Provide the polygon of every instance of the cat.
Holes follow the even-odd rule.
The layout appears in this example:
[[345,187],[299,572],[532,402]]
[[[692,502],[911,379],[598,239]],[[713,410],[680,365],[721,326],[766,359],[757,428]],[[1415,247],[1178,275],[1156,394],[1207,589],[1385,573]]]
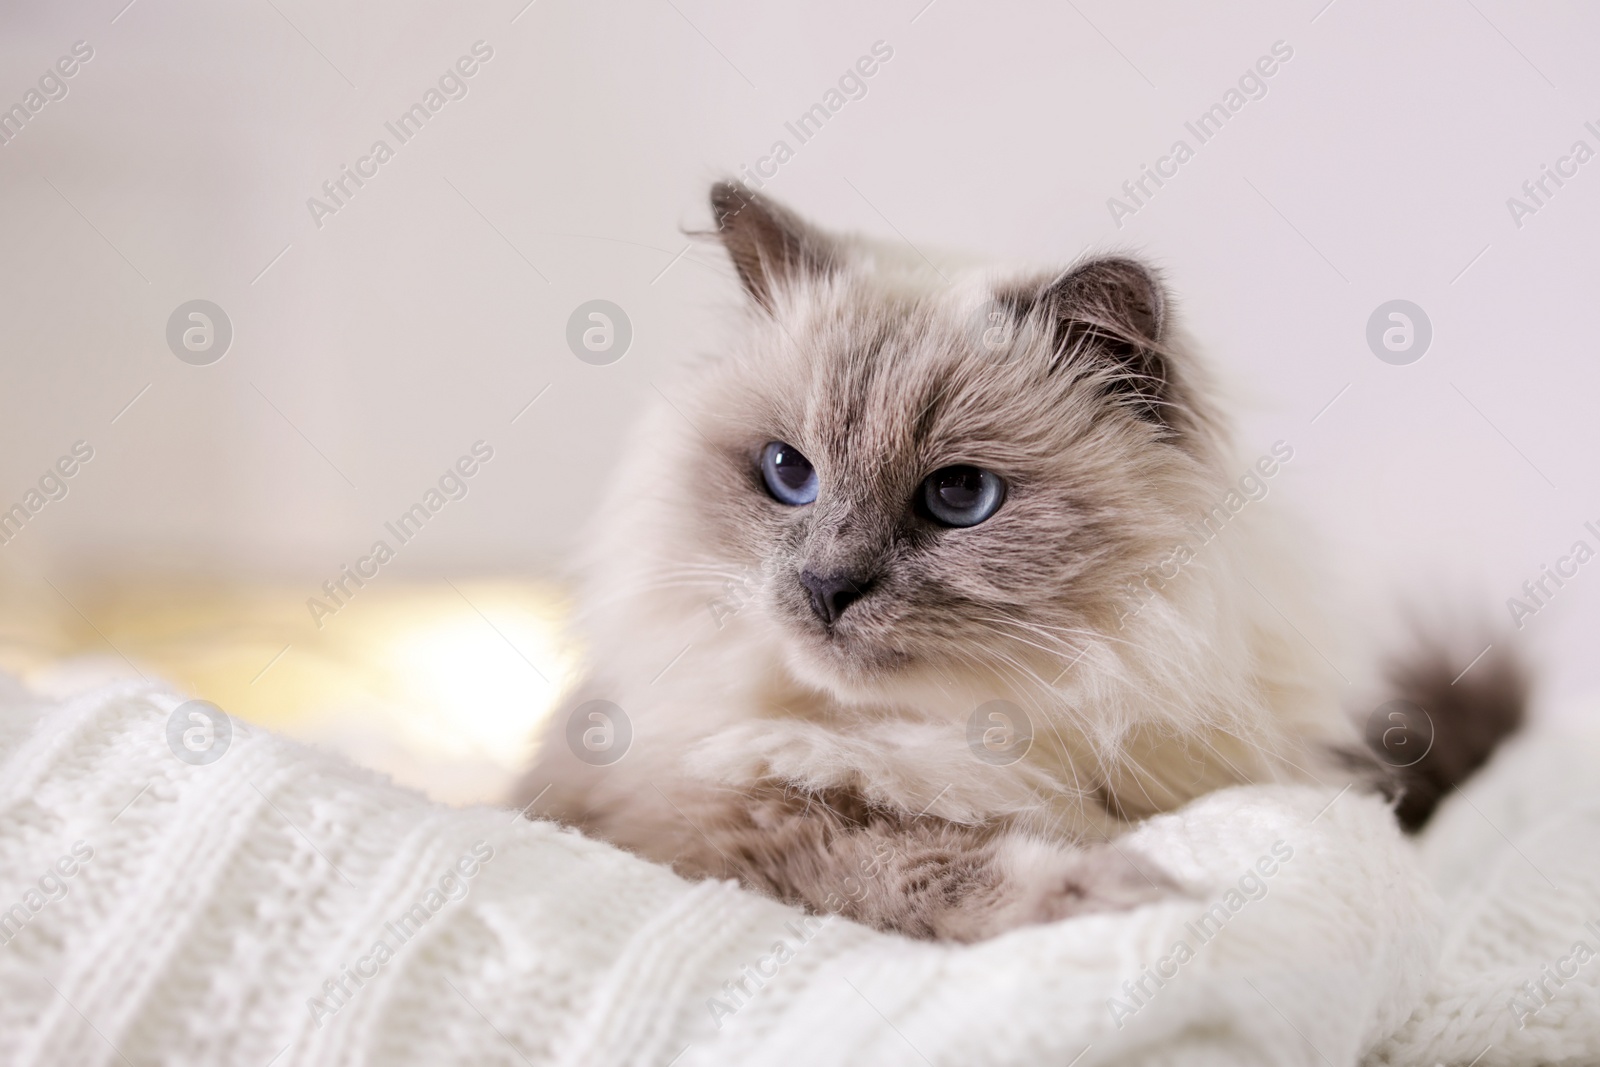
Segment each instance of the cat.
[[[1329,658],[1338,647],[1296,546],[1263,509],[1218,509],[1252,466],[1236,454],[1218,395],[1157,271],[1129,256],[1090,257],[1056,271],[932,263],[920,253],[828,233],[736,182],[711,189],[715,231],[744,290],[738,335],[646,417],[589,539],[579,614],[593,666],[549,724],[516,798],[530,817],[555,818],[694,877],[731,877],[779,899],[913,937],[968,941],[1081,913],[1132,907],[1179,891],[1156,856],[1140,856],[1116,840],[1132,823],[1229,784],[1276,781],[1342,783],[1378,777]],[[1206,514],[1227,515],[1228,529],[1194,547]]]

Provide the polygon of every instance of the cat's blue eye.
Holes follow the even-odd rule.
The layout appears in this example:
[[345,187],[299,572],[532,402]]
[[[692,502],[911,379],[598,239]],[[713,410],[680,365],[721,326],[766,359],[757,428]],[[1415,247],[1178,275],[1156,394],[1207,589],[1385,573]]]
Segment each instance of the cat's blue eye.
[[783,442],[771,442],[764,447],[761,462],[761,470],[767,490],[779,502],[792,506],[802,506],[814,502],[818,495],[818,476],[811,462],[794,447]]
[[996,513],[1004,501],[1006,489],[1005,482],[992,472],[971,466],[959,465],[940,469],[924,480],[921,491],[923,507],[935,521],[950,527],[970,527],[983,522]]

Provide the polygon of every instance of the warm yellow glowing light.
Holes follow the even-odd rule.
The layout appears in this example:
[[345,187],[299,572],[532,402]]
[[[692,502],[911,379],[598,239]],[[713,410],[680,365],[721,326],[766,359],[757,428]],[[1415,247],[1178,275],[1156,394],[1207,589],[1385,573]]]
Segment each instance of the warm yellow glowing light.
[[73,607],[41,597],[32,610],[14,609],[0,632],[0,665],[60,694],[137,672],[162,679],[243,719],[329,747],[447,803],[501,802],[530,755],[531,741],[572,679],[578,658],[566,634],[566,606],[558,592],[544,584],[497,582],[372,585],[318,629],[305,607],[305,590],[285,587],[135,586],[73,594]]
[[530,728],[547,714],[569,670],[553,620],[518,602],[487,602],[474,600],[491,621],[490,625],[474,611],[419,615],[396,627],[383,656],[388,674],[414,694],[414,699],[433,714],[416,716],[406,727],[416,742],[450,755],[488,759],[520,767],[529,755]]

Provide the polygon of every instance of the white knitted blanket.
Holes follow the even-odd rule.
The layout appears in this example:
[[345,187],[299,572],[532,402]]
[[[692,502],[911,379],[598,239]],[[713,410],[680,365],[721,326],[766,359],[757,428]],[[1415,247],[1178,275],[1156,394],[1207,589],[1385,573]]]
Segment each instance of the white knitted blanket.
[[[169,719],[183,698],[143,685],[119,685],[58,706],[4,685],[0,706],[0,1063],[57,1065],[620,1064],[1117,1064],[1509,1064],[1600,1063],[1600,837],[1600,788],[1593,749],[1524,742],[1448,805],[1420,849],[1400,838],[1382,804],[1358,793],[1264,786],[1220,792],[1137,830],[1134,845],[1173,871],[1190,895],[1128,913],[1085,917],[967,947],[914,942],[802,914],[721,882],[695,883],[579,835],[489,808],[448,810],[341,761],[235,722],[228,731],[182,713],[169,745]],[[190,751],[227,746],[212,763],[177,758],[189,730]]]

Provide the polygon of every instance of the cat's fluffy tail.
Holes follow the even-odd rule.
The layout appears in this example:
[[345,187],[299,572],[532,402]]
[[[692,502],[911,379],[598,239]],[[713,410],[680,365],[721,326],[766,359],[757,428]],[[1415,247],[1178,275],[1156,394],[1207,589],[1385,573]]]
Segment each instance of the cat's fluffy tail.
[[1382,769],[1380,788],[1396,802],[1396,815],[1405,830],[1413,833],[1423,826],[1445,795],[1486,763],[1498,745],[1523,725],[1530,692],[1530,675],[1523,661],[1497,641],[1463,671],[1461,655],[1443,641],[1423,639],[1406,655],[1391,660],[1385,673],[1388,700],[1367,719],[1366,740]]

